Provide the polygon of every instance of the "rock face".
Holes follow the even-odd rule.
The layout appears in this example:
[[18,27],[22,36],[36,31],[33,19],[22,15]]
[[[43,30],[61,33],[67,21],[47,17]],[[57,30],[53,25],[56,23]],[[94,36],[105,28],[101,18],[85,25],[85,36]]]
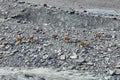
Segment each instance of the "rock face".
[[[33,68],[43,67],[57,69],[58,71],[77,70],[79,74],[79,72],[91,72],[89,75],[93,74],[96,77],[103,80],[108,79],[114,80],[115,78],[120,79],[119,76],[119,72],[117,68],[116,70],[116,67],[120,66],[115,63],[120,61],[120,32],[119,23],[120,25],[119,14],[117,17],[113,15],[113,16],[107,14],[101,15],[96,15],[89,13],[83,12],[79,12],[72,10],[70,10],[66,11],[59,8],[54,7],[50,7],[46,5],[43,6],[39,5],[35,5],[22,2],[14,1],[15,0],[12,1],[6,1],[0,2],[0,67],[35,67]],[[33,80],[35,79],[31,78],[35,75],[25,75],[21,74],[21,76],[25,76],[30,78]],[[70,80],[82,80],[78,77],[75,79],[67,79]],[[42,77],[39,78],[42,80],[46,80],[46,78]],[[2,76],[3,80],[5,79],[3,78],[9,77],[9,75],[7,76]],[[94,36],[98,34],[101,36]],[[64,80],[64,78],[59,79]],[[53,34],[55,34],[54,36],[53,38]],[[65,80],[67,80],[66,77]]]

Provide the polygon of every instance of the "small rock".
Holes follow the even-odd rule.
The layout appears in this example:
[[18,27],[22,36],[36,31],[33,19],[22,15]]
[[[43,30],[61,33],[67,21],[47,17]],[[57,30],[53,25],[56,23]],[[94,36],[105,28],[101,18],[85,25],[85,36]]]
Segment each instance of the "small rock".
[[40,78],[37,80],[47,80],[44,78],[38,77]]
[[9,45],[14,46],[15,44],[15,42],[13,41],[9,43]]
[[25,60],[25,63],[29,62],[29,60]]
[[118,65],[115,66],[115,67],[120,69],[120,64]]
[[38,50],[36,49],[29,49],[30,52],[36,52]]
[[108,48],[107,51],[109,52],[114,51],[112,49]]
[[106,38],[112,38],[112,35],[105,35]]
[[75,61],[81,63],[85,61],[85,59],[81,57],[78,57],[80,58]]
[[9,52],[9,55],[12,55],[10,56],[15,55],[15,53]]
[[116,75],[120,75],[120,69],[116,69],[115,72]]
[[60,49],[58,50],[54,50],[56,54],[57,52],[59,57],[61,54],[62,56],[62,50]]
[[20,4],[24,4],[26,2],[22,1],[17,2]]
[[24,76],[29,79],[31,77],[33,77],[33,75],[27,74],[24,75]]
[[111,76],[105,76],[105,80],[110,80]]
[[5,48],[7,50],[8,50],[12,47],[10,45],[6,45]]
[[120,69],[120,63],[119,61],[115,67],[118,69]]
[[44,49],[41,47],[37,47],[38,51],[42,51]]
[[39,55],[35,55],[32,57],[36,57],[35,58]]
[[71,65],[73,66],[68,66],[68,69],[71,70],[75,69],[75,66]]
[[102,53],[105,55],[108,53],[106,52]]
[[5,22],[5,19],[0,18],[0,22]]
[[16,49],[11,52],[14,53],[15,53],[19,51],[19,50]]
[[1,37],[0,40],[1,41],[5,39],[4,37]]
[[75,12],[72,8],[70,12],[69,10],[69,14],[72,14],[70,15],[75,14]]
[[69,57],[72,59],[76,59],[78,57],[76,53],[74,53]]
[[93,65],[95,65],[91,62],[86,63],[91,66]]
[[109,70],[110,75],[112,75],[116,72],[114,70]]
[[66,59],[66,56],[65,55],[61,55],[60,58],[62,60]]
[[19,41],[14,44],[17,45],[21,42]]
[[5,45],[0,45],[0,49],[5,47]]
[[0,56],[0,59],[3,59],[4,57],[5,56]]
[[47,59],[49,56],[48,55],[44,55],[43,58],[43,59]]
[[48,47],[54,45],[50,43],[48,44],[43,44],[44,47]]
[[117,38],[117,35],[112,35],[112,38]]

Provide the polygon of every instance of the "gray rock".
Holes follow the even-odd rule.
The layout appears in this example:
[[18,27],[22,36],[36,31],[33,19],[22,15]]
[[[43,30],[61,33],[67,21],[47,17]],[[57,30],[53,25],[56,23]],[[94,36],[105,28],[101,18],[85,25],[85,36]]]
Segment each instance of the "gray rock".
[[120,75],[120,69],[116,69],[115,72],[116,75]]
[[94,63],[89,61],[88,63],[87,61],[87,65],[92,66],[94,65]]
[[115,73],[115,70],[109,70],[109,74],[112,75]]
[[65,60],[66,59],[66,55],[61,55],[60,58],[61,60]]
[[119,61],[115,67],[118,69],[120,69],[120,63]]
[[28,50],[32,53],[33,53],[37,51],[37,49],[33,48]]
[[76,59],[76,62],[81,63],[85,61],[86,60],[82,57],[79,57],[79,59]]
[[78,57],[79,56],[75,53],[74,53],[69,57],[72,59],[77,59]]
[[5,47],[5,45],[0,45],[0,49]]
[[0,37],[0,41],[4,40],[6,38],[4,37]]
[[112,52],[113,50],[110,48],[107,49],[108,52]]
[[46,59],[50,56],[46,54],[47,55],[43,55],[43,59]]

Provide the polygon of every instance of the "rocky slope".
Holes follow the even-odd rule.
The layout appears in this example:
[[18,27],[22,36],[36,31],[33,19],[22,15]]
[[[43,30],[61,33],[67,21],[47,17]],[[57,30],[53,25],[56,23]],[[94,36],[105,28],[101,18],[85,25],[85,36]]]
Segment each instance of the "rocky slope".
[[[23,2],[14,0],[10,1],[5,0],[7,1],[1,1],[0,4],[0,67],[32,67],[37,68],[41,67],[48,68],[52,68],[59,71],[65,71],[72,70],[72,71],[76,70],[80,73],[85,73],[87,72],[96,80],[100,79],[105,80],[111,80],[120,79],[120,28],[119,23],[120,25],[119,15],[107,15],[96,15],[85,12],[87,11],[80,12],[73,10],[63,10],[59,8],[54,7],[50,7],[45,4],[46,5],[36,5],[30,4]],[[78,79],[72,78],[64,79],[67,80],[80,80],[79,76]],[[47,78],[45,79],[39,79],[35,78],[37,79],[30,79],[33,80],[48,80]],[[8,79],[6,80],[9,80],[9,75],[4,77]],[[89,78],[90,77],[86,78],[80,78],[84,80]],[[60,80],[64,80],[63,78],[60,78]],[[23,80],[21,78],[17,80]],[[74,76],[75,73],[71,74]],[[69,73],[65,73],[63,74],[67,74]],[[15,73],[14,76],[16,75]],[[4,78],[2,79],[5,80]]]

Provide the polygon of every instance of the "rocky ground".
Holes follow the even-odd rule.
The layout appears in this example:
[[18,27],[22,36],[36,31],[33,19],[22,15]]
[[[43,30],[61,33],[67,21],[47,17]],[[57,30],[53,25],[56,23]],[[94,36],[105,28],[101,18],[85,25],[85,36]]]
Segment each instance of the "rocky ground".
[[[91,14],[86,11],[80,12],[72,10],[62,10],[61,8],[51,7],[47,6],[46,4],[42,5],[36,5],[14,0],[10,1],[5,0],[7,1],[1,1],[0,4],[0,66],[2,70],[2,67],[30,67],[38,68],[42,67],[47,68],[51,68],[57,70],[57,72],[66,71],[72,71],[77,70],[77,72],[72,74],[70,74],[74,76],[74,74],[79,73],[84,73],[88,72],[90,74],[85,74],[86,78],[79,78],[82,76],[77,76],[76,79],[74,78],[60,78],[59,80],[91,80],[120,80],[120,28],[119,23],[120,25],[119,15],[108,14],[102,15],[97,15]],[[3,80],[9,80],[13,78],[9,75],[8,76],[1,74],[2,79],[3,78]],[[33,78],[30,80],[50,80],[50,78],[48,78],[44,77],[44,79]],[[20,80],[24,80],[21,78],[16,78],[14,79]],[[51,76],[51,80],[57,80],[59,79],[52,79],[52,77]],[[91,78],[88,76],[86,75],[92,75]],[[14,78],[16,75],[17,74],[14,74]],[[51,73],[49,72],[45,71],[47,72],[45,73]],[[6,77],[4,79],[2,76]],[[67,74],[69,73],[65,73],[63,74]],[[21,75],[23,76],[22,72]],[[53,73],[55,72],[50,72]]]
[[47,3],[47,4],[61,7],[64,7],[75,8],[73,9],[78,8],[99,8],[106,9],[104,8],[110,9],[114,9],[115,10],[120,8],[120,4],[119,6],[120,2],[119,0],[113,0],[115,1],[111,0],[21,0],[19,1],[24,1],[30,3],[38,4],[42,4]]
[[64,71],[59,71],[51,69],[45,68],[33,68],[35,69],[29,68],[2,68],[4,69],[0,69],[0,80],[94,80],[99,78],[92,76],[94,75],[87,72],[83,73],[81,73],[79,72],[74,70]]

